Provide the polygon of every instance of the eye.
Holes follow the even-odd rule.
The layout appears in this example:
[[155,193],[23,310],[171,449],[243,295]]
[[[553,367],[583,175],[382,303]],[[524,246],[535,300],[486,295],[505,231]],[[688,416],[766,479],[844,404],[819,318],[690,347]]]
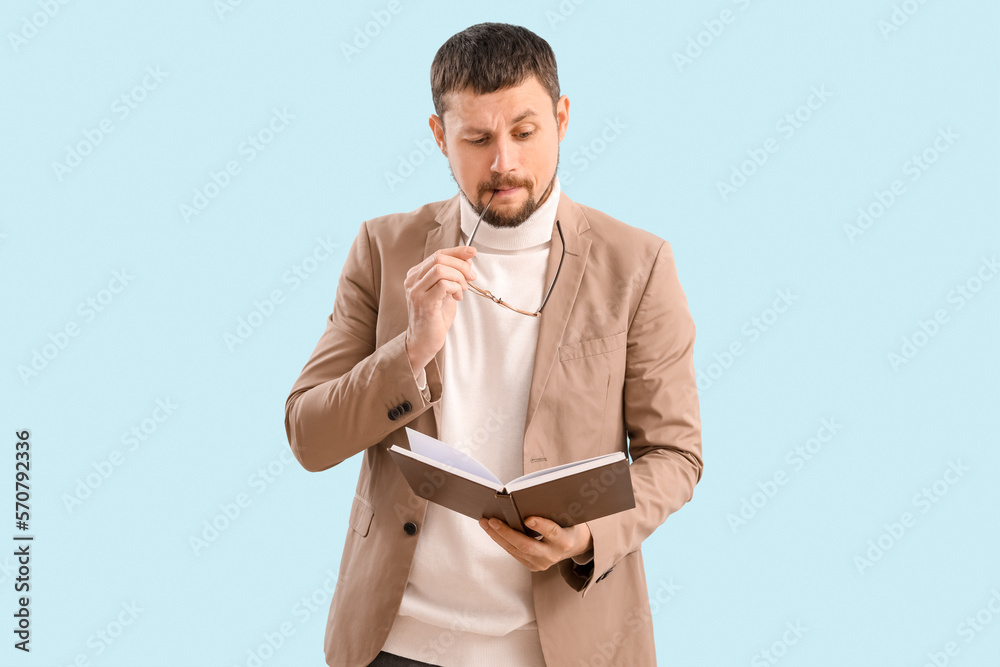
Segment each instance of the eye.
[[533,135],[533,131],[523,131],[519,133],[518,134],[519,138],[524,139],[526,139],[532,135]]
[[486,140],[486,138],[478,138],[480,139],[470,140],[469,139],[469,143],[475,146],[480,146],[485,144]]

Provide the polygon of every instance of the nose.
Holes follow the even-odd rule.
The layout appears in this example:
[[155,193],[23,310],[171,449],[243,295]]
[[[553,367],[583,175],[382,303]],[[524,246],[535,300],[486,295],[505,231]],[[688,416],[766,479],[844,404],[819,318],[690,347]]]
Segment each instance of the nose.
[[493,162],[491,166],[491,171],[501,174],[514,171],[517,165],[517,149],[512,143],[510,137],[502,137],[495,142],[496,150]]

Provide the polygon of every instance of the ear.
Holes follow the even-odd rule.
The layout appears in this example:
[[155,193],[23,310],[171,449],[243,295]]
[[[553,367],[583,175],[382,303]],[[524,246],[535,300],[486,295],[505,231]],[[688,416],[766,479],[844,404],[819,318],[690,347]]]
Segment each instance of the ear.
[[447,158],[447,151],[443,122],[436,114],[431,114],[429,118],[429,125],[438,146],[443,155]]
[[558,132],[558,138],[560,142],[562,141],[568,128],[569,112],[569,101],[567,95],[562,95],[556,103],[556,116]]

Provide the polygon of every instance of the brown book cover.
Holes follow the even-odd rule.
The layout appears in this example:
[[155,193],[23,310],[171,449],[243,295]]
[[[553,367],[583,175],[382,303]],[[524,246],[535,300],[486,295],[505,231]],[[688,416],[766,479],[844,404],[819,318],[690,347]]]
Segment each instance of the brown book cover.
[[481,518],[499,518],[531,537],[539,535],[523,523],[528,516],[542,516],[566,527],[633,508],[635,504],[628,463],[623,452],[617,452],[549,468],[524,475],[505,484],[473,457],[425,434],[406,428],[410,449],[392,445],[389,452],[416,495],[477,520]]

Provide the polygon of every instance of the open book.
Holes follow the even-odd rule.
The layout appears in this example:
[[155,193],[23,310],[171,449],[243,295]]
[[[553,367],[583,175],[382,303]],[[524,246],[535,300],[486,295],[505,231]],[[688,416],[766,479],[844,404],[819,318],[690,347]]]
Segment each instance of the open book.
[[410,450],[393,445],[388,450],[414,492],[423,498],[477,520],[481,518],[498,518],[531,537],[540,535],[523,524],[529,516],[541,516],[566,527],[633,508],[635,504],[628,463],[622,451],[549,468],[524,475],[505,484],[476,459],[438,440],[406,427]]

